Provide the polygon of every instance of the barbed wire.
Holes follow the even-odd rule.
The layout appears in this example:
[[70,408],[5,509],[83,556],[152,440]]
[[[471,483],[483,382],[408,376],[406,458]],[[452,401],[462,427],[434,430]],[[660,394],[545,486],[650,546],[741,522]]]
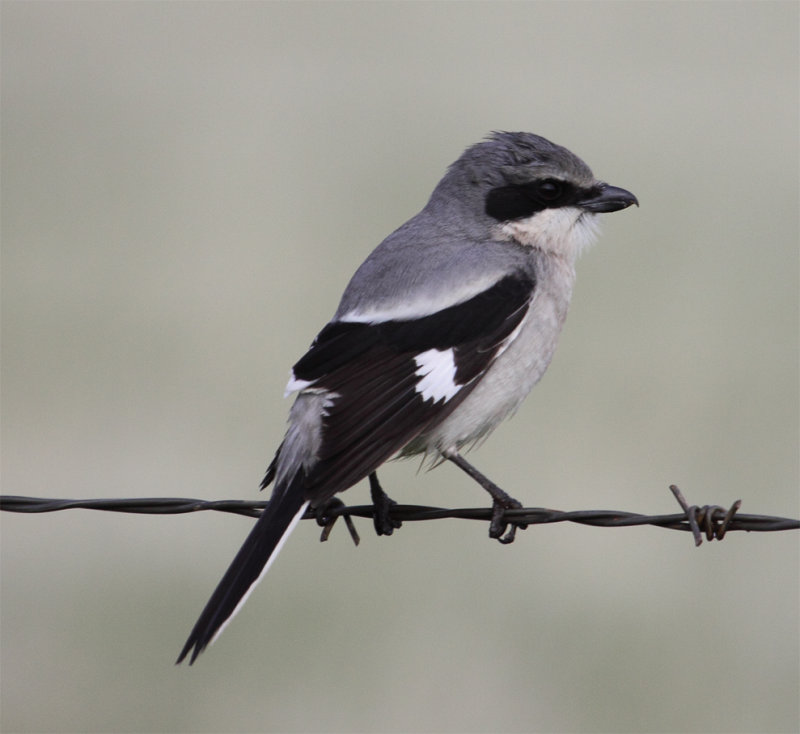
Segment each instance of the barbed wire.
[[[671,485],[670,490],[681,506],[682,513],[653,515],[611,510],[563,511],[536,507],[505,510],[504,517],[506,521],[520,526],[561,522],[570,522],[597,527],[628,527],[646,525],[691,532],[698,547],[704,534],[708,540],[721,540],[728,531],[767,532],[800,529],[800,520],[765,515],[737,514],[742,500],[737,500],[729,509],[716,505],[689,505],[676,485]],[[140,514],[178,514],[210,510],[254,517],[258,516],[266,505],[265,501],[218,500],[210,501],[187,498],[86,499],[74,500],[1,495],[0,510],[21,513],[37,513],[76,509],[83,509]],[[415,505],[394,504],[390,510],[390,518],[403,522],[444,519],[463,519],[492,522],[493,508],[468,508],[454,509]],[[360,541],[352,521],[353,517],[372,518],[375,512],[372,505],[347,506],[343,504],[333,504],[325,508],[323,518],[318,511],[308,510],[303,519],[314,519],[324,527],[321,540],[326,539],[337,517],[344,519],[355,543]]]

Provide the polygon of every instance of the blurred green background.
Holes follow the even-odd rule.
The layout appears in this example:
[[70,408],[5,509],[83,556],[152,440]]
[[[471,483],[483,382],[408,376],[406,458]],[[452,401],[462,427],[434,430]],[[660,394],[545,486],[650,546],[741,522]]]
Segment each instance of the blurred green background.
[[[599,177],[637,193],[642,207],[606,217],[601,242],[581,260],[571,315],[551,370],[520,411],[470,459],[528,506],[668,513],[677,510],[666,486],[677,482],[692,502],[728,504],[742,497],[744,512],[798,517],[798,3],[781,3],[50,3],[2,3],[2,492],[58,497],[186,497],[255,499],[261,474],[281,438],[288,404],[281,398],[289,368],[333,312],[349,275],[383,237],[421,208],[447,165],[491,129],[532,130],[568,147],[584,158]],[[391,538],[376,538],[364,520],[357,550],[341,526],[323,546],[314,524],[302,523],[263,584],[216,645],[192,668],[172,666],[193,622],[253,521],[228,515],[138,516],[72,511],[64,513],[2,516],[2,731],[12,731],[785,732],[798,730],[798,533],[737,534],[695,550],[688,534],[649,528],[611,530],[562,525],[529,528],[508,548],[488,540],[486,525],[456,520],[409,524]],[[399,501],[455,507],[486,505],[484,493],[452,466],[425,473],[405,461],[383,471],[384,486]],[[367,501],[361,485],[343,497],[352,504]]]

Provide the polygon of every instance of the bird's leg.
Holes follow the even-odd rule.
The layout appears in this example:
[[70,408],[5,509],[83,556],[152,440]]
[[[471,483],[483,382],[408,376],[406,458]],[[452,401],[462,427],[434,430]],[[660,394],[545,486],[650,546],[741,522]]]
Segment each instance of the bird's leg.
[[[445,458],[452,462],[482,486],[491,496],[493,500],[493,513],[489,533],[490,537],[495,539],[504,544],[513,542],[517,528],[524,529],[528,524],[505,520],[504,513],[505,509],[517,509],[522,508],[522,504],[510,496],[457,453],[453,452],[445,454]],[[507,534],[503,535],[509,523],[511,527]]]
[[396,502],[389,498],[380,485],[376,472],[372,472],[369,476],[370,492],[374,508],[373,520],[375,529],[378,535],[391,535],[393,530],[401,527],[401,521],[391,518],[391,508],[396,505]]

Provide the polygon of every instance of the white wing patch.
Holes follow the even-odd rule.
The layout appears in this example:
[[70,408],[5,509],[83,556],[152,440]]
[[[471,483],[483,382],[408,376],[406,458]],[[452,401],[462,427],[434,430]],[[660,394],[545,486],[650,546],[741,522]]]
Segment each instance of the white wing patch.
[[284,392],[284,399],[295,392],[299,392],[311,386],[313,382],[296,378],[292,369],[290,372],[290,378]]
[[414,358],[418,368],[415,373],[422,378],[416,385],[416,390],[424,400],[431,400],[435,402],[442,400],[447,401],[454,397],[461,388],[455,381],[456,368],[453,349],[444,350],[431,349],[421,353]]

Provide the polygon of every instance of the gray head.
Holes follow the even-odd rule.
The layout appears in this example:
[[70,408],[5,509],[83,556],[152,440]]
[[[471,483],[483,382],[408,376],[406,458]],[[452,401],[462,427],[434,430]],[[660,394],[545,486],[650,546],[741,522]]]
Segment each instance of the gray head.
[[494,132],[483,141],[470,147],[451,166],[433,193],[426,209],[436,216],[454,222],[470,223],[465,228],[477,233],[487,233],[494,239],[511,239],[523,244],[553,251],[560,249],[579,250],[591,239],[594,229],[592,222],[595,214],[615,211],[638,203],[635,196],[626,190],[608,185],[596,179],[588,166],[569,150],[535,134],[522,132]]
[[454,176],[478,185],[487,184],[492,187],[513,184],[521,184],[548,177],[567,178],[580,185],[589,186],[595,181],[592,171],[582,160],[567,149],[535,134],[523,132],[498,132],[490,134],[482,141],[466,149],[462,156],[450,166],[449,170]]
[[[495,132],[485,140],[467,149],[449,168],[422,211],[386,238],[358,269],[345,292],[337,312],[337,319],[358,313],[360,318],[374,318],[388,311],[410,318],[431,309],[444,297],[451,304],[459,293],[472,294],[481,278],[487,288],[515,266],[524,267],[529,260],[528,247],[554,256],[571,266],[582,248],[595,239],[595,213],[619,210],[637,202],[632,193],[597,181],[586,164],[569,150],[531,133]],[[524,248],[505,246],[510,241]]]

